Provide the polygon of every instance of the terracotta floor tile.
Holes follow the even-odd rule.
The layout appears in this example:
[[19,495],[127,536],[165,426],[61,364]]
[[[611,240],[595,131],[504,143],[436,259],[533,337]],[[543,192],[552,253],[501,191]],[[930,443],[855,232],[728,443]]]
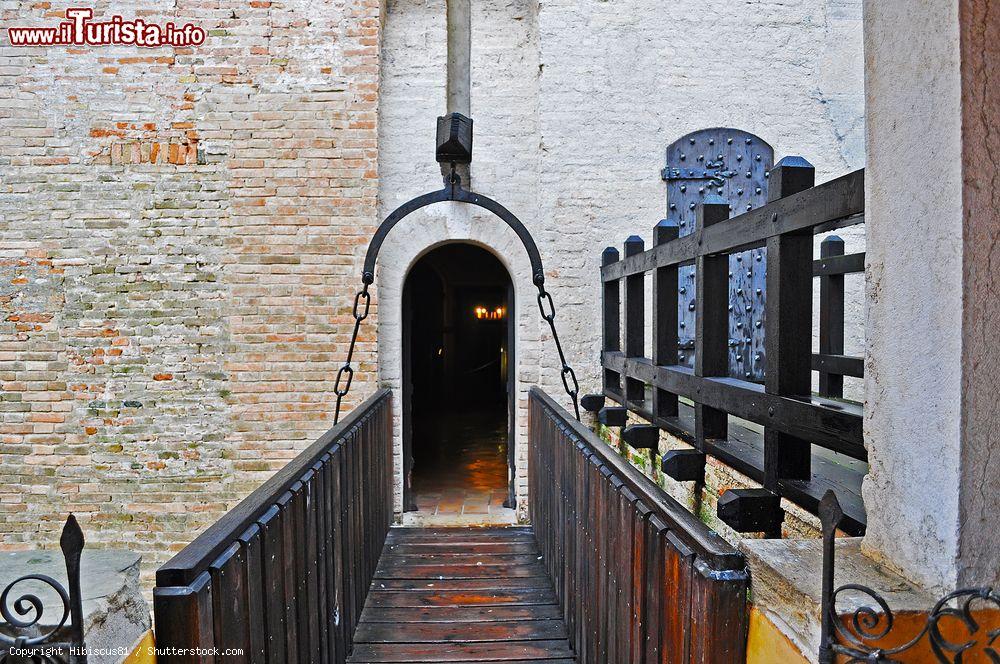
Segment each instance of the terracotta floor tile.
[[418,520],[422,515],[446,518],[450,515],[485,515],[496,514],[508,520],[513,512],[502,507],[507,498],[508,477],[505,416],[472,412],[460,414],[454,417],[444,416],[429,419],[423,426],[433,431],[433,437],[421,439],[415,431],[414,446],[431,445],[435,447],[416,457],[413,476],[413,499],[418,511],[414,515]]

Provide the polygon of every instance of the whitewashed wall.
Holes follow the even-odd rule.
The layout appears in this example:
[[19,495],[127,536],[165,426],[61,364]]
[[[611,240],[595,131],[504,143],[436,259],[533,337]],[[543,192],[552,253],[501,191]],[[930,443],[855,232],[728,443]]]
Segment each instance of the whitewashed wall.
[[[756,133],[774,146],[777,157],[798,153],[816,165],[818,182],[864,166],[864,103],[860,0],[781,0],[719,4],[692,1],[626,0],[607,2],[571,0],[486,2],[473,0],[472,111],[476,123],[473,187],[505,204],[523,219],[539,245],[558,312],[559,332],[585,392],[599,389],[600,299],[598,272],[600,251],[607,245],[619,246],[633,232],[651,242],[651,228],[665,213],[664,185],[659,176],[666,145],[689,131],[712,126],[733,126]],[[445,112],[445,0],[389,0],[385,22],[379,128],[380,204],[383,215],[411,196],[439,186],[441,176],[433,159],[434,117]],[[521,403],[518,457],[522,464],[525,386],[537,380],[554,396],[562,393],[559,370],[546,329],[539,325],[529,276],[516,247],[508,254],[509,232],[500,223],[452,206],[441,206],[427,231],[389,240],[380,263],[398,268],[380,275],[379,369],[382,382],[399,385],[399,298],[404,270],[418,245],[471,237],[502,255],[517,283],[521,322],[517,338]],[[848,318],[856,323],[848,337],[848,353],[862,354],[862,282],[849,278]],[[862,235],[844,232],[848,252],[864,248]],[[524,479],[517,481],[523,504]]]

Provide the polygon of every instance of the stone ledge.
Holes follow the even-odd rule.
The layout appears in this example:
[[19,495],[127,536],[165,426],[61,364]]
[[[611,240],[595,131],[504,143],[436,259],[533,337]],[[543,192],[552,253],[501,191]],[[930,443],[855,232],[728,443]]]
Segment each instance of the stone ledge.
[[[139,585],[139,577],[141,556],[135,553],[117,550],[84,549],[81,562],[81,589],[85,639],[88,649],[108,652],[117,649],[129,650],[150,628],[149,609]],[[0,589],[25,574],[42,574],[50,576],[66,585],[65,563],[60,550],[45,550],[4,553],[0,554]],[[11,592],[10,601],[29,591],[38,595],[45,609],[41,623],[42,627],[54,625],[61,615],[62,604],[55,592],[44,585],[29,581],[18,584]],[[117,664],[130,653],[126,652],[121,657],[111,654],[97,654],[89,657],[90,664]]]
[[[772,539],[768,540],[743,540],[740,544],[751,571],[751,597],[753,605],[790,639],[808,661],[816,662],[820,640],[821,606],[822,541],[818,539],[799,540]],[[930,609],[937,599],[899,575],[881,566],[861,552],[861,538],[839,538],[836,543],[837,562],[834,586],[850,583],[862,584],[879,592],[895,612],[923,613]],[[861,595],[852,594],[839,599],[838,608],[842,616],[872,602]]]

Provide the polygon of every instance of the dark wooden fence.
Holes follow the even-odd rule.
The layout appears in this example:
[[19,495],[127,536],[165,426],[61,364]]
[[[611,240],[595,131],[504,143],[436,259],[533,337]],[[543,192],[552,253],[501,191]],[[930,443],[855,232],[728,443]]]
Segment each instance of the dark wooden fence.
[[644,664],[703,663],[733,663],[745,661],[748,576],[743,556],[617,454],[537,387],[530,392],[529,449],[529,500],[534,531],[559,597],[572,643],[580,663],[605,662]]
[[[186,650],[160,656],[166,662],[344,662],[393,516],[392,497],[391,394],[383,389],[362,404],[157,571],[154,604],[157,646]],[[219,657],[196,654],[196,649],[219,649]],[[242,649],[242,658],[223,654],[229,649]]]
[[[846,513],[842,528],[857,534],[863,533],[865,518],[858,488],[867,454],[862,440],[862,404],[842,400],[843,376],[863,376],[862,359],[844,356],[844,274],[864,271],[864,253],[843,255],[843,243],[825,242],[820,259],[813,259],[813,235],[864,222],[864,171],[860,170],[814,187],[814,169],[803,158],[784,158],[769,174],[769,203],[731,218],[727,202],[709,194],[697,208],[695,230],[680,238],[677,225],[665,219],[654,228],[654,246],[646,251],[639,237],[626,241],[624,258],[612,247],[602,253],[603,311],[603,395],[693,445],[692,455],[673,451],[664,456],[663,471],[678,481],[702,481],[705,455],[713,455],[763,485],[763,490],[734,491],[726,500],[724,520],[739,531],[777,533],[782,517],[779,498],[786,497],[814,512],[827,488],[837,492]],[[766,266],[764,318],[752,324],[764,326],[767,366],[764,384],[738,378],[729,363],[729,316],[735,294],[730,293],[729,255],[752,249],[756,265]],[[695,359],[693,369],[678,364],[678,266],[695,264]],[[644,278],[649,273],[653,279],[652,358],[644,358],[645,336]],[[764,426],[759,447],[732,433],[729,415]],[[820,353],[812,354],[813,277],[820,278]],[[681,412],[679,396],[694,404],[689,416]],[[812,394],[812,370],[819,371],[819,394]],[[624,313],[624,350],[622,342],[622,309]],[[814,446],[828,452],[816,454]]]
[[864,374],[864,358],[845,355],[845,274],[864,273],[865,253],[861,252],[845,255],[845,243],[839,236],[828,236],[820,244],[820,258],[813,261],[813,273],[819,282],[819,352],[812,355],[812,369],[819,373],[818,396],[842,398],[844,394],[844,376],[862,378]]

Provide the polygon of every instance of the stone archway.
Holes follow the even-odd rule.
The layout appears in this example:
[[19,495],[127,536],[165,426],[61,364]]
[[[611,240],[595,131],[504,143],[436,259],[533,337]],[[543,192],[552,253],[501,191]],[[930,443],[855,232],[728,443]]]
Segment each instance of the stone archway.
[[[529,386],[538,381],[538,364],[540,331],[530,262],[518,237],[511,229],[488,213],[463,209],[459,205],[445,204],[413,213],[413,217],[388,235],[379,253],[375,284],[378,290],[379,312],[378,333],[379,383],[402,395],[402,357],[399,351],[403,342],[403,289],[406,277],[413,265],[428,252],[445,243],[462,242],[481,247],[496,256],[512,278],[514,296],[513,344],[517,351],[513,364],[513,394],[516,426],[512,438],[514,465],[514,491],[520,520],[526,517],[527,480],[525,471],[527,460],[527,399]],[[394,508],[397,514],[403,513],[403,415],[400,399],[396,401],[393,417],[394,473]]]

